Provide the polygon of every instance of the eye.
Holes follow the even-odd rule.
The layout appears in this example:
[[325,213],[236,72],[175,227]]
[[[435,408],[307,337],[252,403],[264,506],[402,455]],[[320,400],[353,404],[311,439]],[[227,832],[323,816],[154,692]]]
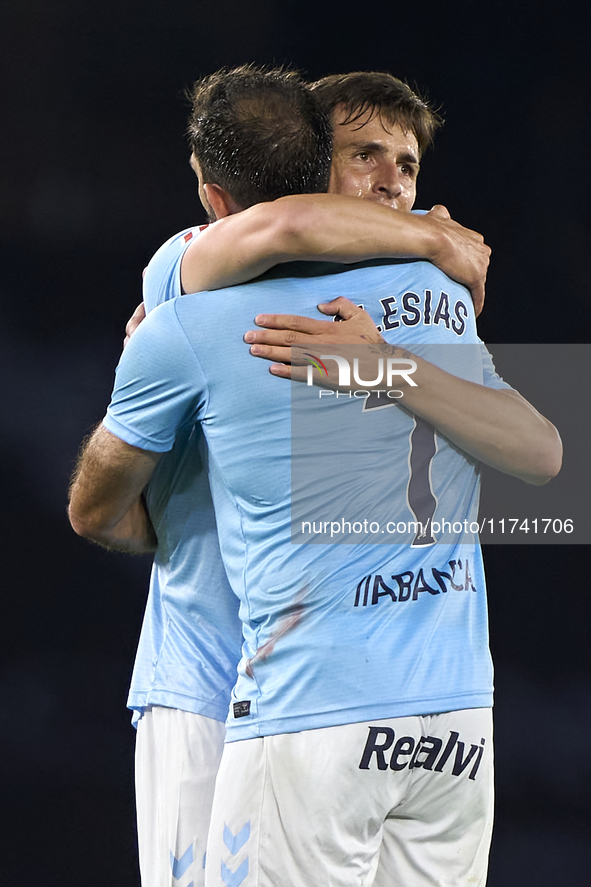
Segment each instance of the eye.
[[354,156],[359,159],[363,161],[365,161],[369,160],[370,156],[369,152],[365,151],[360,151]]

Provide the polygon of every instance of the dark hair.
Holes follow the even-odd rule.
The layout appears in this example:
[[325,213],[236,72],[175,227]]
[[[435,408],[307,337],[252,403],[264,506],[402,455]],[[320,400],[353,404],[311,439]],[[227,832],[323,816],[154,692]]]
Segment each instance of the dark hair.
[[259,68],[250,64],[232,69],[223,69],[196,82],[188,94],[192,105],[188,131],[190,146],[200,166],[205,183],[216,183],[227,191],[242,208],[292,194],[325,192],[328,187],[332,149],[332,130],[328,115],[295,71]]
[[411,131],[417,139],[419,149],[422,154],[427,146],[432,143],[435,130],[444,122],[435,109],[431,107],[428,101],[410,88],[406,83],[385,72],[352,72],[352,73],[330,75],[311,84],[312,91],[320,100],[327,112],[331,115],[339,105],[345,111],[345,118],[341,123],[353,123],[369,115],[368,120],[378,113],[383,123],[398,124],[406,131]]

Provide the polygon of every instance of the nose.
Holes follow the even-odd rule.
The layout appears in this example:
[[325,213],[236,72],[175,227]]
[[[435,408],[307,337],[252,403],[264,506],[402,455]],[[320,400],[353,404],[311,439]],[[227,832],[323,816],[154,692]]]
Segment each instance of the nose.
[[390,200],[394,199],[400,196],[402,192],[402,184],[400,172],[396,163],[383,160],[378,167],[375,174],[373,188],[374,192]]

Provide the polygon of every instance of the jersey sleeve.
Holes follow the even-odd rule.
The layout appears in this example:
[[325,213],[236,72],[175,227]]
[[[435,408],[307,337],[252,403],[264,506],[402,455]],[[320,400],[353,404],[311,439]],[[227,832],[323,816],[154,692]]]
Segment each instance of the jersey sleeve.
[[185,425],[194,425],[207,401],[207,384],[199,363],[177,318],[175,302],[169,302],[151,313],[134,334],[122,355],[116,371],[114,390],[103,424],[113,434],[130,445],[154,452],[164,453],[172,449],[177,431]]
[[163,244],[153,256],[144,272],[143,285],[143,299],[147,315],[158,305],[182,295],[181,276],[181,264],[184,253],[195,237],[199,235],[206,226],[186,229],[175,235]]
[[492,356],[482,341],[480,341],[482,367],[483,373],[483,385],[490,388],[497,389],[504,389],[511,390],[513,387],[503,380],[496,371]]

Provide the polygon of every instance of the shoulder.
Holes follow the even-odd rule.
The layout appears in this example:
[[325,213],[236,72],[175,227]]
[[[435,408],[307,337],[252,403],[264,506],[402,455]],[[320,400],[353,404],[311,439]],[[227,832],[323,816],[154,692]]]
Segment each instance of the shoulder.
[[182,294],[180,280],[180,266],[184,253],[194,240],[208,225],[203,225],[185,229],[170,237],[153,255],[144,271],[143,280],[143,296],[147,313],[151,312],[157,305]]
[[150,354],[155,357],[159,351],[173,353],[177,347],[177,340],[182,340],[182,335],[177,316],[176,305],[177,299],[173,298],[155,306],[149,313],[130,339],[120,359],[136,360],[140,354],[144,354],[150,359]]
[[192,240],[208,227],[208,225],[202,225],[183,229],[169,238],[158,248],[150,262],[150,264],[164,256],[175,256],[182,253],[190,244]]
[[116,370],[115,387],[112,402],[117,404],[117,410],[121,412],[133,411],[139,403],[142,409],[154,410],[163,415],[178,410],[183,416],[186,405],[205,384],[197,356],[177,316],[177,302],[182,302],[182,298],[167,302],[155,308],[140,325],[124,350]]

